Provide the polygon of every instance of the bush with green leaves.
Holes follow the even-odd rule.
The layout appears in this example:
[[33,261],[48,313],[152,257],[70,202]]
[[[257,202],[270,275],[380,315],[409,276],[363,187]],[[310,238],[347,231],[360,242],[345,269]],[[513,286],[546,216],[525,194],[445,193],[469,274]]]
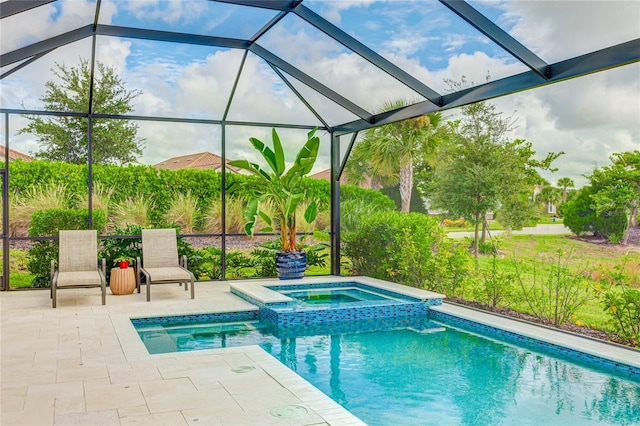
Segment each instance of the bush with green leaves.
[[428,282],[428,289],[437,292],[443,293],[450,297],[465,298],[469,289],[474,285],[475,275],[475,267],[476,263],[474,257],[469,251],[467,245],[458,243],[458,241],[446,239],[439,246],[436,254],[435,271],[432,277]]
[[592,186],[585,186],[577,192],[576,196],[571,200],[561,204],[558,209],[559,213],[563,218],[563,222],[575,235],[581,235],[591,232],[597,235],[613,240],[619,240],[624,233],[626,225],[626,217],[623,212],[605,212],[599,215],[596,212],[592,197],[595,192]]
[[513,259],[516,281],[521,289],[523,298],[533,315],[542,322],[558,327],[566,323],[577,310],[590,299],[588,291],[588,282],[585,276],[586,267],[576,273],[569,268],[571,251],[558,250],[557,257],[551,262],[539,262],[533,261],[529,268],[522,259]]
[[[58,236],[59,230],[76,230],[87,229],[89,214],[87,209],[50,209],[35,211],[32,216],[29,229],[29,236]],[[40,240],[33,242],[32,247],[29,251],[28,269],[35,276],[32,282],[34,287],[50,287],[50,276],[51,260],[58,260],[59,249],[58,240]],[[93,228],[100,233],[106,225],[106,217],[103,211],[95,210],[92,219]]]
[[[94,193],[99,188],[104,192],[109,192],[109,217],[119,227],[125,227],[128,223],[127,217],[131,217],[135,213],[144,211],[144,220],[138,218],[135,223],[153,226],[170,226],[175,221],[176,211],[168,216],[177,194],[185,194],[189,192],[197,210],[192,212],[195,218],[205,215],[221,200],[221,172],[209,169],[199,169],[159,170],[151,166],[135,165],[124,166],[95,164],[93,168]],[[16,161],[10,163],[11,183],[10,190],[13,196],[18,198],[36,185],[50,187],[63,183],[67,195],[65,201],[72,204],[64,207],[85,207],[80,200],[86,200],[88,191],[87,184],[88,174],[86,165],[78,165],[60,162],[38,161],[25,162]],[[378,191],[350,185],[341,185],[341,202],[357,199],[369,207],[370,211],[393,210],[395,206],[392,200]],[[307,200],[318,200],[319,217],[329,210],[331,187],[328,181],[320,179],[305,178],[299,183],[307,195]],[[227,183],[251,181],[252,176],[230,173],[227,176]],[[252,194],[249,188],[243,188],[227,199],[250,199]],[[207,233],[212,229],[219,233],[220,226],[203,226],[201,220],[193,220],[196,231],[202,226]]]
[[596,292],[603,309],[609,316],[610,322],[621,340],[633,346],[640,347],[640,289],[630,286],[631,278],[625,268],[628,258],[624,258],[622,263],[614,266],[613,270],[606,270],[600,281],[600,285],[595,286]]
[[343,253],[351,260],[353,273],[396,282],[420,288],[425,288],[439,291],[450,290],[460,283],[466,273],[465,269],[457,267],[460,263],[467,264],[469,253],[464,249],[458,249],[449,243],[445,243],[445,233],[436,219],[419,213],[403,213],[394,211],[377,213],[362,218],[359,228],[343,235]]
[[516,277],[514,273],[499,268],[497,260],[498,256],[494,253],[490,267],[480,270],[480,279],[478,285],[475,289],[475,295],[478,300],[493,310],[499,307],[508,307],[516,301],[516,293],[514,287]]

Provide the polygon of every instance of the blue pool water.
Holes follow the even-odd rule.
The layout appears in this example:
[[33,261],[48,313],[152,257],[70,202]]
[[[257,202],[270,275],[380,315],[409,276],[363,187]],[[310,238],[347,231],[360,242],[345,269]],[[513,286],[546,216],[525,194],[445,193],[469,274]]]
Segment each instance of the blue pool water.
[[351,303],[365,301],[389,300],[390,298],[368,291],[351,287],[334,288],[307,290],[300,290],[278,291],[281,293],[308,305],[340,305],[346,303]]
[[196,350],[257,344],[369,425],[592,425],[597,424],[640,425],[640,382],[636,379],[541,353],[537,351],[488,338],[436,321],[424,318],[388,319],[369,327],[379,331],[364,331],[367,327],[355,329],[353,324],[334,324],[313,328],[305,327],[277,329],[269,323],[257,320],[231,323],[139,327],[138,332],[151,353]]

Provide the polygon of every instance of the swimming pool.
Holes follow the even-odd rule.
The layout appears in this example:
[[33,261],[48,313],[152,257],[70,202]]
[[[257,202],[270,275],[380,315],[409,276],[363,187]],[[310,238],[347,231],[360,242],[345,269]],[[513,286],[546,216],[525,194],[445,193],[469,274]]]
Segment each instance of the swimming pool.
[[640,378],[619,374],[560,355],[552,356],[542,348],[514,345],[498,338],[487,338],[441,320],[435,321],[427,317],[393,318],[308,326],[277,327],[247,314],[246,318],[224,323],[184,324],[169,322],[164,326],[152,326],[151,321],[140,322],[137,329],[150,352],[179,351],[257,344],[357,416],[370,425],[453,424],[483,425],[487,424],[640,424]]

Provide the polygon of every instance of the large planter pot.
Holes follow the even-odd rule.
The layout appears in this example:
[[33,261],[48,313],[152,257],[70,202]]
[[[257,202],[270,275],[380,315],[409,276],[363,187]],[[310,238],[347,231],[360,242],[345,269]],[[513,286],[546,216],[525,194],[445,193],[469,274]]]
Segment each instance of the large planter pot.
[[276,254],[276,269],[278,273],[278,277],[283,280],[290,279],[302,278],[305,272],[307,263],[306,254],[304,251],[292,252],[286,252],[278,251]]

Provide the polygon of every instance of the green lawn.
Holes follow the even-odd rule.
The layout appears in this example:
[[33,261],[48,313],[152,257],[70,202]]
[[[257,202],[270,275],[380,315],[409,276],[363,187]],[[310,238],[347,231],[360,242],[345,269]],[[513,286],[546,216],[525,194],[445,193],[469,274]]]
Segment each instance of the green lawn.
[[[519,235],[503,238],[499,248],[500,254],[497,262],[500,270],[515,272],[514,259],[530,265],[534,259],[539,262],[549,262],[557,259],[558,251],[571,252],[568,268],[574,272],[582,272],[587,281],[587,289],[582,293],[590,299],[581,307],[577,311],[573,321],[597,329],[611,331],[607,316],[593,289],[604,275],[605,271],[609,271],[622,262],[625,254],[628,258],[626,268],[629,284],[640,289],[640,251],[626,250],[618,245],[588,243],[569,236],[561,235]],[[530,313],[530,309],[524,301],[520,300],[512,304],[510,308],[521,312]],[[489,267],[492,257],[485,255],[480,257],[479,262],[482,269]],[[515,293],[521,297],[522,293],[519,284],[514,284]],[[531,272],[524,274],[529,283],[533,281]]]

